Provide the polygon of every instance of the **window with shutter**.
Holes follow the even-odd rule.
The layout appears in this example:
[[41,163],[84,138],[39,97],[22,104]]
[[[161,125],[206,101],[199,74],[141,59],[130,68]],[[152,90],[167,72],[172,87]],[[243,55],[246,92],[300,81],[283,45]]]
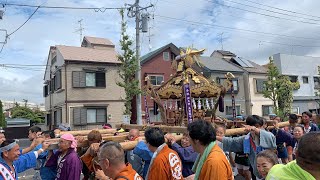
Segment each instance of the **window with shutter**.
[[80,87],[86,87],[86,72],[82,71],[80,71],[79,74],[79,79],[80,77],[79,83]]
[[80,112],[81,118],[80,116],[80,121],[81,125],[87,125],[87,109],[85,108],[81,108]]
[[78,87],[86,87],[86,73],[83,71],[73,71],[72,74],[72,86],[77,88]]
[[78,71],[73,71],[72,74],[72,86],[75,87],[80,87],[80,72]]
[[76,107],[78,108],[73,108],[73,124],[76,125],[81,125],[81,109],[83,108],[80,108]]
[[55,74],[55,82],[56,90],[61,89],[61,70],[58,70]]
[[62,109],[58,109],[57,112],[57,125],[60,125],[62,122]]

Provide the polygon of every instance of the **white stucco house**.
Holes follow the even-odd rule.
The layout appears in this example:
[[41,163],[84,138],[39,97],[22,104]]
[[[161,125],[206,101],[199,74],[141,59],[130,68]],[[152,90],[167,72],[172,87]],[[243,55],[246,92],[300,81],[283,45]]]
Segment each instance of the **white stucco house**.
[[319,73],[320,67],[320,57],[302,56],[290,55],[278,53],[273,55],[274,62],[280,71],[284,75],[288,75],[293,82],[299,81],[300,85],[300,89],[294,91],[294,99],[292,111],[299,114],[305,111],[320,113],[319,104],[315,100],[319,98],[315,96],[315,92],[320,88],[320,77]]

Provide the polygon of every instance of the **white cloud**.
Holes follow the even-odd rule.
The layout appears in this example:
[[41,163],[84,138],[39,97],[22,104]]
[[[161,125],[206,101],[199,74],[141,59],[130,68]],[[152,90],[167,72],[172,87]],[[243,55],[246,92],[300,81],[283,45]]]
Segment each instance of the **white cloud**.
[[[153,49],[171,42],[179,46],[190,46],[207,49],[205,54],[209,55],[213,50],[221,48],[219,33],[223,33],[223,46],[225,50],[229,50],[242,57],[254,60],[258,63],[265,63],[270,55],[280,52],[290,54],[320,56],[319,47],[301,47],[288,45],[320,46],[318,30],[320,25],[320,18],[308,16],[303,17],[317,20],[318,25],[311,25],[268,17],[236,9],[239,8],[284,18],[308,21],[304,19],[277,14],[238,4],[231,1],[276,11],[280,11],[243,0],[202,0],[196,1],[186,0],[140,0],[141,5],[146,6],[152,3],[157,5],[147,11],[151,14],[150,24],[150,42]],[[83,19],[84,35],[108,38],[118,46],[120,35],[120,17],[117,10],[107,10],[103,13],[90,10],[39,9],[28,23],[10,37],[3,51],[0,55],[0,64],[45,64],[50,46],[60,44],[76,46],[80,45],[79,33],[74,32],[79,28],[78,20]],[[27,99],[31,102],[42,102],[42,81],[43,73],[38,70],[4,69],[0,67],[0,99],[18,100]],[[9,3],[28,4],[54,6],[99,7],[121,7],[126,3],[133,4],[134,0],[119,1],[111,0],[107,1],[95,0],[61,0],[57,1],[47,0],[36,0],[32,1],[22,0],[13,0]],[[320,2],[309,0],[300,1],[296,0],[286,0],[282,1],[274,0],[267,1],[257,0],[256,3],[267,4],[274,7],[286,9],[316,16],[320,16],[318,9]],[[0,29],[5,29],[10,33],[22,24],[36,8],[24,8],[7,6],[4,18],[0,23]],[[142,50],[142,55],[149,51],[149,33],[141,34]],[[255,31],[292,36],[306,37],[312,39],[303,39],[242,31],[238,29],[244,29]],[[134,40],[135,28],[134,18],[128,18],[128,32]],[[303,16],[299,14],[291,14],[295,16]],[[4,34],[0,34],[0,42]],[[289,13],[282,10],[282,13]],[[188,22],[178,20],[187,20]]]

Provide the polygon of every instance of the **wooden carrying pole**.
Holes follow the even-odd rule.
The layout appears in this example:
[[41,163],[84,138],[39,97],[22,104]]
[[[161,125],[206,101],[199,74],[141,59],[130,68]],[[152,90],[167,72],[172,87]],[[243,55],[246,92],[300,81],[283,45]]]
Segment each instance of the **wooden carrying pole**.
[[[122,142],[126,140],[127,136],[125,133],[122,135],[115,136],[109,135],[105,135],[103,136],[103,140],[120,142],[122,143],[120,143],[124,150],[128,150],[132,149],[136,146],[138,142],[136,141]],[[164,132],[177,133],[186,133],[187,131],[187,127],[173,126],[155,125],[157,126],[150,126],[153,127],[157,127],[161,128]],[[245,128],[236,128],[232,129],[227,129],[226,132],[225,136],[230,136],[237,135],[246,134]],[[125,124],[121,124],[123,125],[118,125],[125,129],[135,129],[144,130],[148,127],[146,126],[141,125]],[[57,147],[57,143],[58,139],[52,139],[53,143],[54,144],[50,145],[50,149],[56,149]],[[86,140],[78,144],[78,147],[87,147],[88,145],[88,141]],[[289,122],[288,121],[286,122],[282,122],[278,123],[279,128],[287,126],[289,126]],[[182,139],[182,135],[177,135],[175,140],[180,140]],[[268,126],[268,129],[272,129],[275,127],[271,126]],[[83,133],[74,133],[77,134],[85,134]],[[66,133],[68,132],[72,132],[70,131],[66,131]]]
[[[122,136],[115,136],[108,138],[104,139],[104,140],[108,140],[113,141],[120,142],[120,144],[124,150],[129,150],[134,149],[134,148],[138,143],[138,141],[132,141],[122,142],[126,139]],[[48,140],[52,143],[49,147],[50,150],[59,148],[58,147],[58,143],[59,139],[58,138],[54,139],[52,139]],[[83,141],[85,142],[78,143],[78,148],[84,147],[88,147],[88,141]],[[181,135],[175,135],[175,137],[176,141],[177,141],[181,140],[183,136]],[[142,137],[143,139],[145,138],[143,137]]]
[[[59,134],[60,136],[64,134],[71,134],[75,136],[81,135],[85,135],[89,134],[92,130],[81,130],[77,131],[63,131],[59,132]],[[99,131],[102,134],[113,134],[117,132],[117,130],[115,129],[92,129],[95,130]]]
[[[187,132],[187,128],[186,127],[174,126],[156,125],[154,126],[149,126],[152,127],[157,127],[161,128],[164,132],[175,133],[185,133]],[[226,132],[225,136],[230,136],[237,135],[246,134],[245,128],[236,128],[232,129],[227,129]],[[124,129],[134,129],[145,130],[147,127],[148,126],[129,124],[122,124],[116,126],[121,127]],[[286,122],[282,122],[278,123],[278,124],[280,128],[282,127],[289,126],[289,122],[287,120]],[[272,129],[275,127],[271,126],[268,126],[268,129]]]

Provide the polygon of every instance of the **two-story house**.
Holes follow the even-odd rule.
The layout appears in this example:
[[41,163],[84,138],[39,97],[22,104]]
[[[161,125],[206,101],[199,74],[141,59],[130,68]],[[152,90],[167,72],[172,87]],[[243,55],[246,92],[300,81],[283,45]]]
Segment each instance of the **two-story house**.
[[301,113],[305,111],[315,112],[320,113],[319,104],[315,101],[319,98],[315,96],[315,92],[320,88],[320,78],[319,71],[320,61],[320,57],[300,56],[283,54],[280,53],[273,55],[274,62],[278,68],[282,75],[288,75],[292,82],[298,81],[301,87],[297,90],[294,90],[293,95],[294,95],[292,112],[297,113]]
[[46,70],[44,76],[44,84],[43,91],[45,99],[45,108],[48,113],[46,119],[47,125],[51,128],[63,123],[69,124],[72,129],[90,129],[100,127],[105,123],[115,124],[121,121],[124,108],[124,101],[125,93],[123,89],[116,85],[116,82],[121,80],[118,73],[120,63],[117,59],[117,55],[114,44],[108,39],[85,36],[80,47],[60,45],[50,46],[47,62]]
[[235,54],[229,51],[221,50],[216,50],[210,55],[213,57],[217,57],[229,62],[238,67],[244,70],[243,79],[244,87],[245,93],[244,91],[245,98],[246,114],[253,114],[263,116],[267,116],[273,112],[273,104],[271,100],[267,98],[264,98],[262,92],[264,87],[264,83],[267,78],[267,69],[262,66],[244,58],[237,57]]
[[[214,56],[210,57],[205,56],[201,56],[200,61],[204,64],[203,73],[206,77],[219,83],[225,86],[225,80],[226,80],[225,76],[227,72],[230,72],[234,74],[235,78],[232,80],[234,89],[234,93],[236,109],[236,114],[239,115],[247,115],[246,101],[245,96],[246,90],[245,92],[244,77],[244,70],[237,66],[225,60],[221,57]],[[231,93],[230,89],[225,96],[224,99],[225,110],[226,111],[222,112],[217,111],[217,115],[224,117],[226,117],[231,118],[233,113]]]
[[273,101],[268,98],[263,97],[264,83],[267,79],[267,68],[264,67],[252,61],[242,58],[238,57],[234,57],[228,61],[240,67],[245,71],[244,75],[244,79],[246,94],[245,92],[246,98],[246,104],[248,112],[246,113],[250,114],[253,114],[267,117],[268,115],[273,113]]
[[[144,55],[140,58],[141,64],[141,84],[142,86],[146,85],[145,78],[149,76],[150,81],[153,85],[158,86],[163,82],[167,81],[175,72],[171,67],[172,62],[176,56],[180,54],[180,50],[173,43],[169,43],[159,48]],[[146,105],[147,103],[149,117],[151,122],[161,122],[160,115],[154,108],[154,103],[152,99],[148,96],[142,96],[142,113],[145,117]],[[136,111],[133,107],[132,114],[132,119],[136,119]]]

